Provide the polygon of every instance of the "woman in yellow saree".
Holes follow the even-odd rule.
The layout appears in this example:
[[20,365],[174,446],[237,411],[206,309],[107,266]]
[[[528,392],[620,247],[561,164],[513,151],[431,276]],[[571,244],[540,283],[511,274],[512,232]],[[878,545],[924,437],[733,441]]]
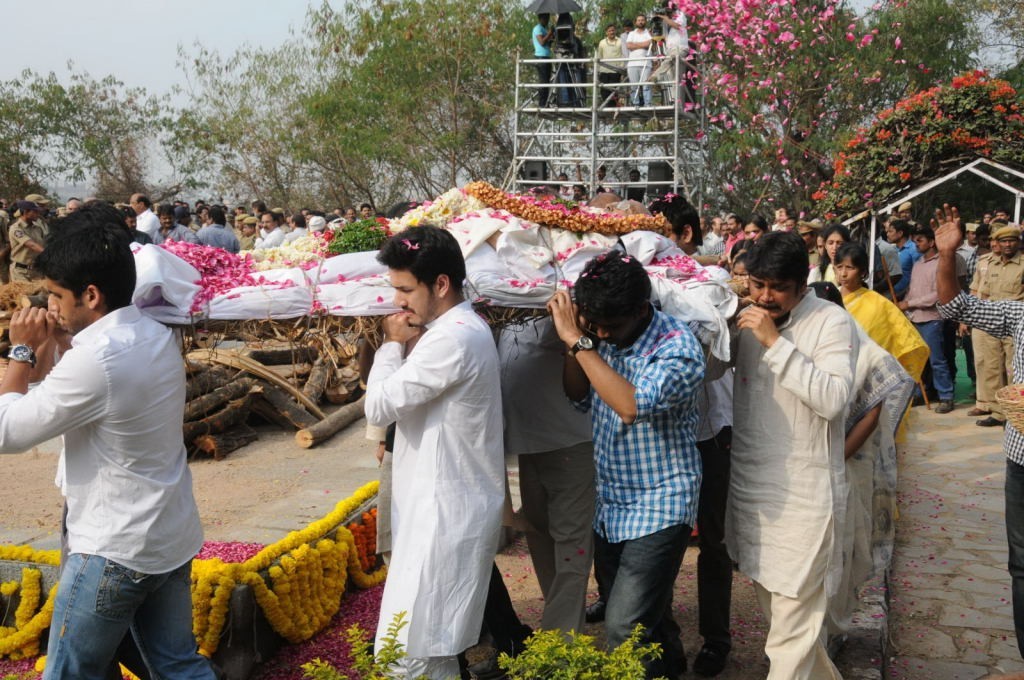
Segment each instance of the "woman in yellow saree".
[[910,321],[891,301],[864,286],[864,280],[868,273],[868,255],[862,245],[855,243],[848,243],[841,246],[837,252],[834,264],[837,279],[846,309],[857,321],[871,339],[894,356],[916,382],[920,381],[922,372],[929,358],[928,346]]

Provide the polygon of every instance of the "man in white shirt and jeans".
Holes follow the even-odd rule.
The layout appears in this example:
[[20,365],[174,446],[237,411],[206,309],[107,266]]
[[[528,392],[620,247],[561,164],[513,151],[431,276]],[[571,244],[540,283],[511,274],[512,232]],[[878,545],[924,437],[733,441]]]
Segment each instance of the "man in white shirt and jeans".
[[646,27],[646,16],[641,14],[636,18],[633,30],[627,34],[626,38],[629,60],[627,64],[627,71],[629,82],[633,85],[630,89],[631,104],[635,106],[650,106],[652,103],[651,86],[646,82],[651,71],[651,62],[648,58],[652,38]]
[[[51,312],[41,309],[20,310],[12,317],[10,363],[0,387],[0,453],[21,452],[63,434],[63,489],[66,499],[69,556],[63,568],[52,617],[44,678],[104,679],[107,675],[119,644],[129,632],[154,677],[215,678],[209,662],[197,653],[192,627],[190,583],[191,561],[204,541],[181,432],[185,396],[184,365],[172,331],[144,315],[132,303],[136,274],[127,231],[112,208],[97,204],[71,214],[37,261],[50,295]],[[31,392],[27,390],[37,351],[59,334],[58,326],[71,335],[71,347]]]

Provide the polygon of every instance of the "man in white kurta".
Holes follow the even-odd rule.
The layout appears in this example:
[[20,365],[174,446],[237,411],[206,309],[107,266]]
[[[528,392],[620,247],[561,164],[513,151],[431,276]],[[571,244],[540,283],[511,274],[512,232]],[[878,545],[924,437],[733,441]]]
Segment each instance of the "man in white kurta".
[[[501,404],[498,355],[488,326],[460,293],[465,270],[457,242],[447,231],[421,226],[398,235],[382,247],[379,259],[388,266],[397,305],[405,310],[384,320],[385,337],[369,377],[365,409],[369,423],[381,426],[397,422],[393,469],[392,524],[393,552],[381,606],[376,648],[381,649],[382,640],[396,615],[404,611],[408,624],[397,636],[409,656],[401,661],[403,676],[438,678],[459,677],[456,655],[478,642],[490,572],[497,547],[504,496],[504,476]],[[405,337],[416,331],[409,325],[427,328],[416,346],[403,361]]]
[[806,247],[796,234],[777,232],[765,235],[752,250],[748,265],[753,305],[740,312],[735,378],[732,465],[726,520],[726,545],[741,571],[753,579],[758,598],[770,626],[766,642],[772,680],[824,680],[841,677],[828,657],[821,635],[828,596],[835,593],[842,565],[837,532],[842,525],[842,506],[846,496],[844,466],[844,418],[853,383],[858,342],[852,317],[840,308],[808,292],[799,272],[807,269]]

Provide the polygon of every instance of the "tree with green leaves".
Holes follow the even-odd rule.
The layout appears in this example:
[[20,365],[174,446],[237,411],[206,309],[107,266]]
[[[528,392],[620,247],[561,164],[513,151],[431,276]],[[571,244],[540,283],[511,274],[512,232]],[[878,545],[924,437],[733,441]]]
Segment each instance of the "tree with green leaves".
[[133,191],[144,191],[155,197],[176,193],[189,184],[173,163],[163,163],[171,169],[167,176],[156,180],[150,167],[153,154],[166,139],[164,112],[167,99],[151,96],[142,88],[129,88],[111,75],[97,81],[87,73],[71,70],[65,82],[53,73],[42,75],[26,69],[18,79],[0,82],[0,195],[20,196],[30,191],[40,191],[44,185],[62,182],[95,182],[101,190],[99,197],[124,201]]

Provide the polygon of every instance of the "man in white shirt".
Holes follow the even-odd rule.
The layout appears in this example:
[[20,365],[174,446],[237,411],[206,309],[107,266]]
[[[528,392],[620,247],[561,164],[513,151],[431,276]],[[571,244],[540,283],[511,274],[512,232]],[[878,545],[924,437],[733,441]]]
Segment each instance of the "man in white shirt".
[[306,219],[301,213],[297,213],[289,218],[291,224],[291,228],[284,237],[283,244],[288,245],[299,239],[308,235],[306,223]]
[[630,88],[631,103],[635,106],[650,106],[652,102],[651,86],[645,84],[651,71],[651,62],[648,58],[652,37],[646,27],[646,16],[641,14],[636,18],[633,30],[626,35],[626,43],[629,59],[627,63],[627,71],[629,82],[634,86]]
[[853,386],[858,345],[855,323],[849,313],[807,291],[808,254],[802,238],[791,232],[771,232],[762,236],[748,254],[750,296],[755,302],[738,315],[739,336],[736,357],[732,454],[724,540],[739,569],[754,581],[755,590],[769,626],[765,650],[770,660],[769,680],[835,680],[841,677],[828,656],[821,635],[828,599],[838,591],[842,566],[841,544],[836,529],[842,527],[846,495],[844,448],[845,414]]
[[[408,655],[398,663],[402,677],[440,679],[460,676],[456,655],[478,642],[493,560],[497,549],[505,492],[499,362],[491,331],[462,294],[466,265],[456,240],[448,231],[427,226],[401,231],[384,244],[377,259],[388,268],[396,304],[402,311],[383,320],[384,338],[367,381],[366,416],[372,426],[396,424],[392,492],[392,556],[380,610],[376,649],[381,649],[382,639],[398,614],[404,612],[408,624],[397,634]],[[412,351],[403,359],[404,345],[425,326],[426,330]]]
[[[21,310],[12,317],[10,362],[0,388],[0,452],[21,452],[59,435],[64,437],[62,488],[66,499],[68,558],[63,568],[50,627],[45,678],[105,679],[122,639],[130,633],[154,677],[214,679],[209,662],[197,653],[193,634],[190,586],[191,561],[204,541],[181,432],[185,398],[185,377],[178,344],[170,330],[144,315],[131,303],[136,273],[127,231],[112,207],[87,206],[69,216],[38,259],[55,313],[40,309]],[[37,387],[28,393],[28,377],[35,363],[35,351],[58,335],[58,326],[73,336],[70,347]]]
[[156,242],[160,229],[160,222],[158,217],[152,210],[152,203],[146,195],[139,193],[131,195],[129,202],[130,206],[136,213],[136,229],[146,234]]
[[269,212],[264,212],[260,218],[260,235],[255,244],[255,249],[267,249],[279,247],[283,244],[286,235],[280,225],[282,217],[275,213]]

